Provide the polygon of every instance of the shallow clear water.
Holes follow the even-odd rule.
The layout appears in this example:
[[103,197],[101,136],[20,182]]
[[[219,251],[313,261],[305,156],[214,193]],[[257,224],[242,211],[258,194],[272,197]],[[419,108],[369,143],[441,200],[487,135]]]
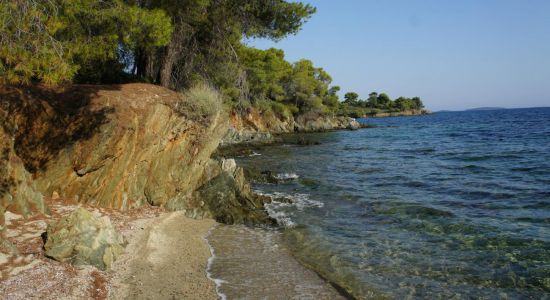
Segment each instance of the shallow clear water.
[[219,225],[211,231],[208,240],[214,251],[213,259],[208,269],[209,274],[218,284],[217,292],[224,298],[229,299],[321,299],[333,300],[344,299],[333,287],[314,272],[304,267],[293,258],[289,250],[281,240],[281,231],[235,225],[231,226]]
[[[297,201],[295,205],[273,204],[269,211],[287,226],[281,233],[284,246],[289,248],[298,260],[359,297],[420,298],[545,298],[550,291],[550,108],[438,113],[430,116],[402,117],[361,120],[385,127],[287,137],[289,144],[261,148],[259,155],[237,158],[240,165],[281,174],[294,175],[279,184],[254,184],[254,189],[262,193],[285,195]],[[320,142],[320,145],[302,146],[291,143],[298,137]]]

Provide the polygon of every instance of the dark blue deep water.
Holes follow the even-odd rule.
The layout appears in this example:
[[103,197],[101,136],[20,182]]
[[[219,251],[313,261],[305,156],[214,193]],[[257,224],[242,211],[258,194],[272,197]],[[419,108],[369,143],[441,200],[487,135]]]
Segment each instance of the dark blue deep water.
[[[289,136],[286,144],[262,148],[257,155],[239,158],[238,163],[246,167],[269,170],[288,180],[276,184],[254,183],[254,189],[266,194],[283,195],[294,199],[295,204],[275,204],[270,207],[271,213],[287,225],[282,235],[285,243],[299,261],[361,298],[486,298],[491,299],[514,298],[546,298],[550,292],[550,108],[484,111],[448,112],[425,116],[366,119],[359,120],[380,127],[360,130]],[[321,143],[317,145],[303,146],[292,143],[293,139],[305,139]]]

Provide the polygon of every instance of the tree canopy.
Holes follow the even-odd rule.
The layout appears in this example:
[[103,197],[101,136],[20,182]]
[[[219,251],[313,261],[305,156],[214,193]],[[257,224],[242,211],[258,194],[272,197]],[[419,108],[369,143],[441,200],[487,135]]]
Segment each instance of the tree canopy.
[[169,19],[163,10],[148,10],[129,5],[122,1],[66,0],[35,1],[29,0],[15,0],[0,2],[0,75],[0,79],[7,83],[27,83],[33,80],[49,84],[55,84],[72,81],[74,79],[100,81],[124,69],[124,54],[138,47],[150,48],[166,45],[173,30]]
[[370,93],[367,99],[364,100],[360,99],[358,94],[354,92],[349,92],[344,95],[344,100],[340,108],[339,114],[357,117],[361,117],[371,115],[380,112],[400,112],[410,110],[419,110],[424,108],[424,105],[419,97],[408,98],[404,97],[400,97],[394,100],[391,99],[387,94],[374,92]]
[[238,58],[235,49],[239,47],[243,36],[271,38],[276,40],[297,32],[315,10],[311,5],[280,0],[161,0],[157,1],[123,0],[47,0],[43,1],[25,0],[14,0],[0,2],[0,78],[5,83],[22,83],[37,81],[49,84],[57,84],[65,82],[108,82],[122,80],[124,74],[176,89],[186,87],[198,76],[216,81],[222,86],[235,77],[222,72],[233,72]]
[[245,38],[265,38],[277,40],[298,32],[316,10],[310,5],[299,2],[280,0],[88,0],[12,0],[0,2],[0,82],[6,84],[23,84],[38,82],[53,85],[68,83],[117,83],[131,81],[143,81],[161,85],[176,90],[183,90],[199,82],[205,82],[216,87],[234,108],[263,104],[283,116],[310,111],[322,114],[357,114],[377,110],[400,110],[423,108],[420,98],[399,98],[393,101],[384,93],[371,93],[366,100],[361,100],[356,92],[347,92],[341,104],[338,95],[340,88],[332,85],[332,77],[323,69],[305,58],[295,62],[286,61],[283,50],[275,49],[262,50],[245,46]]

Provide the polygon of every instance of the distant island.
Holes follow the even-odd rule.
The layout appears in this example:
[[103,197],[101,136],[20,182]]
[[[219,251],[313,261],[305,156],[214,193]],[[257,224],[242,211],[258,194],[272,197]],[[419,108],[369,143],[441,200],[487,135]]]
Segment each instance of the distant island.
[[498,107],[480,107],[478,108],[467,109],[464,111],[480,111],[497,110],[501,110],[506,109],[508,108]]

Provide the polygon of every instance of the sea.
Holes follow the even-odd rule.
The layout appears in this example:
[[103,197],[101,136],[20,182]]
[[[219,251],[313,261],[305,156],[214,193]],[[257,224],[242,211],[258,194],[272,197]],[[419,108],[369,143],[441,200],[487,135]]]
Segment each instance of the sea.
[[251,155],[235,157],[239,166],[275,173],[278,182],[251,182],[256,192],[277,198],[286,197],[293,203],[275,202],[268,204],[268,212],[282,224],[279,228],[270,228],[218,225],[207,237],[214,254],[209,264],[209,275],[216,280],[218,293],[226,299],[539,299],[550,299],[550,108],[532,108],[482,111],[445,112],[422,116],[358,119],[374,127],[351,131],[285,135],[282,143],[259,148]]

